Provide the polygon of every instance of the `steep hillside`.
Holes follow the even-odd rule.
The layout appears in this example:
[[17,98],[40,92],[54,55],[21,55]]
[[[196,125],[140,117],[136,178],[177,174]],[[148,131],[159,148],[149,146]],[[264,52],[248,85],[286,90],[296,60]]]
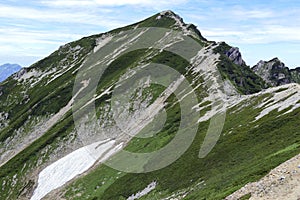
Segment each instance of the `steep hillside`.
[[267,85],[263,79],[259,76],[255,74],[245,62],[242,58],[242,56],[238,48],[235,48],[230,46],[224,42],[223,42],[218,45],[218,47],[214,49],[215,53],[220,53],[220,58],[221,62],[218,64],[218,68],[223,78],[223,79],[227,79],[231,81],[231,82],[235,87],[241,94],[252,94],[260,91],[263,89],[267,88]]
[[248,183],[257,181],[275,167],[299,153],[300,87],[297,83],[265,89],[270,86],[244,62],[238,49],[230,46],[224,42],[218,43],[206,40],[194,25],[184,23],[181,17],[170,11],[164,11],[137,23],[105,33],[86,37],[62,46],[48,57],[21,71],[0,84],[0,183],[1,187],[0,199],[109,199],[113,200],[156,199],[223,199]]
[[14,73],[20,70],[21,68],[21,66],[17,64],[12,64],[6,63],[8,64],[1,65],[0,68],[0,82],[4,81],[5,79]]

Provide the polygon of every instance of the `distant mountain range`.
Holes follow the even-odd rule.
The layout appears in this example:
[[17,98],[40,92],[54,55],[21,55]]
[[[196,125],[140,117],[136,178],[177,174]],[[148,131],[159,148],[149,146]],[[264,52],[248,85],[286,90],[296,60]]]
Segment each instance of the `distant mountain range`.
[[19,71],[22,67],[20,65],[16,64],[12,64],[6,63],[8,64],[4,64],[0,66],[0,82],[4,81],[5,79],[14,73]]

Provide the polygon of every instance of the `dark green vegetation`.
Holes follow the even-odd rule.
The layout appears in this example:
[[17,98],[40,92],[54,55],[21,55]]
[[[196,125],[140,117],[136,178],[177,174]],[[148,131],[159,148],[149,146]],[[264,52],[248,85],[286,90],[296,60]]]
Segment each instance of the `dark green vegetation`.
[[[31,117],[46,116],[58,112],[62,107],[66,105],[71,98],[75,76],[70,69],[69,71],[64,72],[63,74],[49,84],[48,83],[49,79],[45,78],[41,80],[38,84],[32,86],[28,85],[24,85],[11,77],[3,83],[0,83],[0,90],[2,94],[0,97],[0,102],[7,102],[0,105],[0,111],[8,113],[8,120],[10,120],[9,126],[0,132],[0,142],[2,142],[8,137],[13,135],[15,130],[20,128],[31,115]],[[62,65],[69,65],[74,64],[75,68],[80,66],[83,60],[90,51],[94,48],[96,35],[91,37],[82,39],[71,43],[62,47],[53,53],[48,57],[36,63],[29,68],[24,69],[26,72],[38,70],[42,73],[46,73],[56,67],[58,68]],[[74,59],[70,53],[72,51],[71,48],[75,48],[78,44],[83,47],[78,54],[78,62],[74,63]],[[26,95],[22,95],[21,91],[26,92]],[[12,95],[14,99],[12,102]]]
[[244,195],[244,196],[239,199],[241,200],[247,200],[251,198],[251,194],[246,194],[248,195]]
[[155,27],[166,28],[170,28],[174,25],[176,21],[174,19],[167,17],[163,17],[159,20],[155,19],[160,15],[158,14],[156,15],[155,15],[147,19],[141,23],[139,27]]
[[245,65],[240,66],[230,61],[230,59],[226,56],[226,52],[231,48],[230,46],[223,42],[218,46],[214,49],[215,52],[220,54],[220,58],[221,62],[219,62],[218,67],[219,70],[223,79],[227,79],[231,81],[231,82],[237,89],[241,94],[252,94],[260,91],[265,88],[266,88],[266,85],[264,81],[250,69],[250,67],[244,64]]
[[[61,76],[54,80],[50,84],[46,84],[47,80],[43,80],[42,84],[45,84],[42,88],[38,85],[30,89],[28,93],[32,97],[28,103],[24,105],[18,105],[11,111],[16,117],[6,128],[1,131],[1,138],[3,141],[8,137],[12,135],[14,131],[23,125],[27,120],[29,115],[34,116],[46,115],[58,112],[60,108],[66,105],[72,96],[72,92],[75,76],[71,70],[66,72]],[[43,162],[47,161],[48,157],[59,144],[68,138],[70,133],[74,130],[74,123],[70,110],[58,123],[37,140],[28,147],[18,154],[3,166],[1,167],[0,176],[0,181],[13,177],[16,173],[18,178],[23,177],[38,165],[38,160],[43,157]],[[144,58],[145,54],[150,52],[146,49],[140,49],[123,55],[109,65],[104,72],[103,77],[99,83],[97,90],[98,92],[116,82],[120,76],[124,74],[128,68],[136,67],[139,61],[148,62]],[[167,143],[173,137],[172,134],[175,131],[179,121],[178,109],[168,108],[172,114],[166,126],[165,131],[158,135],[158,138],[154,138],[152,144],[148,141],[150,149],[160,147]],[[183,73],[188,66],[190,64],[182,58],[170,52],[163,51],[162,53],[155,56],[150,61],[167,65]],[[5,190],[0,196],[2,198],[16,199],[29,182],[22,179],[16,184],[10,195],[9,193],[12,190]],[[54,55],[61,53],[55,52],[45,59],[31,67],[32,70],[40,67],[45,70],[50,67],[52,62],[60,62]],[[159,85],[151,85],[149,92],[153,94],[153,99],[160,95],[159,91],[163,91]],[[4,95],[0,98],[5,98],[9,91],[4,88],[9,88],[11,83],[17,84],[17,81],[12,78],[3,85],[3,90]],[[101,106],[103,102],[107,100],[107,95],[96,101],[96,106]],[[89,38],[90,44],[90,49],[94,48],[94,43]],[[127,148],[139,150],[134,145]],[[78,41],[78,44],[74,43],[73,46],[82,44],[82,41]],[[51,148],[45,153],[42,151],[46,148]],[[174,101],[174,97],[170,97],[170,102]],[[48,65],[46,68],[43,64]],[[81,62],[76,64],[79,66]],[[17,108],[21,110],[16,111]],[[26,164],[25,168],[22,167]],[[87,40],[85,37],[83,40]],[[143,143],[138,143],[143,145]]]
[[[72,92],[75,76],[71,70],[65,72],[60,76],[49,83],[50,78],[44,78],[37,84],[32,86],[24,81],[19,82],[11,77],[0,85],[2,93],[0,97],[0,102],[9,102],[6,104],[0,104],[0,108],[4,111],[8,112],[8,116],[9,122],[8,126],[1,130],[0,135],[0,141],[4,142],[7,138],[16,135],[16,130],[21,129],[28,135],[33,131],[30,127],[31,119],[41,119],[46,118],[50,115],[56,113],[69,102],[72,96]],[[0,172],[0,180],[1,184],[5,181],[9,184],[15,174],[19,180],[15,184],[13,189],[7,189],[1,192],[0,199],[15,199],[22,194],[23,189],[28,188],[28,183],[32,183],[32,180],[26,180],[26,176],[36,167],[38,160],[46,161],[53,150],[57,148],[59,142],[63,141],[74,128],[72,113],[68,112],[64,117],[64,119],[60,121],[41,137],[2,166]],[[46,73],[53,68],[59,68],[64,61],[69,65],[74,64],[74,67],[79,67],[87,53],[93,49],[95,44],[95,35],[88,38],[84,38],[66,45],[46,58],[40,61],[29,68],[23,70],[28,71],[33,71],[37,70]],[[82,48],[78,54],[78,59],[76,63],[73,57],[71,48],[75,48],[79,44]],[[26,91],[24,98],[21,91]],[[17,100],[11,101],[12,95]],[[44,151],[48,148],[47,152]]]
[[[269,73],[270,73],[270,81],[274,83],[276,87],[277,86],[282,85],[288,83],[294,82],[294,80],[292,80],[292,77],[290,69],[287,67],[276,58],[273,59],[269,61],[269,62],[273,63],[271,69]],[[280,78],[280,76],[284,76],[284,78]]]
[[[222,136],[213,150],[208,156],[203,159],[198,158],[199,149],[207,130],[208,122],[200,123],[198,133],[192,145],[182,157],[166,168],[156,171],[144,174],[127,174],[116,171],[105,166],[101,166],[93,171],[88,175],[74,182],[67,191],[66,197],[72,197],[72,199],[80,199],[87,196],[94,196],[95,199],[126,199],[131,195],[136,193],[142,190],[153,181],[157,181],[158,184],[155,190],[141,199],[149,199],[166,197],[173,192],[183,190],[191,192],[185,199],[222,199],[249,182],[255,181],[267,174],[270,170],[286,160],[299,153],[300,131],[298,127],[294,126],[300,119],[300,109],[281,118],[276,117],[286,111],[278,112],[274,111],[269,115],[255,122],[254,120],[261,110],[252,108],[261,102],[267,95],[248,100],[252,103],[240,111],[236,112],[243,103],[232,108],[227,113],[226,121]],[[159,149],[166,139],[172,139],[172,133],[166,134],[163,131],[155,137],[148,140],[132,140],[127,149],[135,151],[140,151],[143,146],[143,152],[150,150]],[[168,119],[176,120],[179,116],[175,114],[173,109],[168,111]],[[80,193],[82,197],[75,197],[74,195]],[[244,197],[246,200],[249,196]]]
[[[165,168],[147,173],[133,174],[120,172],[103,165],[95,167],[92,171],[73,181],[63,189],[65,199],[98,199],[123,200],[142,190],[153,181],[158,182],[155,190],[140,199],[162,199],[178,192],[189,194],[184,198],[192,200],[209,199],[213,200],[222,199],[249,182],[257,180],[266,174],[273,168],[300,152],[300,130],[298,125],[300,118],[300,108],[281,116],[287,109],[280,112],[274,111],[255,122],[255,117],[264,109],[256,107],[267,98],[271,98],[272,94],[266,94],[247,99],[227,111],[226,122],[221,136],[217,144],[205,158],[200,159],[198,155],[209,125],[209,121],[199,122],[197,134],[188,150],[175,162]],[[32,133],[32,127],[26,124],[32,119],[39,119],[46,120],[52,115],[68,104],[71,98],[77,69],[83,64],[86,57],[96,45],[96,39],[102,35],[94,35],[65,45],[48,57],[31,66],[26,72],[39,70],[42,74],[35,78],[29,78],[32,82],[24,80],[17,81],[12,77],[0,84],[0,110],[8,113],[9,125],[0,130],[0,142],[4,142],[8,138],[16,134],[16,130],[24,128],[27,134]],[[0,185],[4,187],[0,194],[0,199],[14,199],[26,197],[32,192],[36,180],[33,175],[47,164],[57,149],[62,150],[70,139],[70,135],[75,132],[73,118],[70,109],[55,125],[0,168]],[[190,63],[181,57],[170,52],[166,51],[159,52],[152,49],[139,49],[125,54],[112,62],[104,72],[96,91],[97,96],[116,83],[120,77],[130,69],[149,62],[159,63],[169,66],[184,75],[193,88],[202,109],[200,113],[201,116],[211,109],[212,102],[203,100],[207,95],[209,88],[203,84],[204,78],[192,72]],[[143,153],[150,152],[160,149],[166,145],[174,138],[180,123],[182,110],[175,95],[171,95],[166,102],[165,108],[167,116],[164,125],[161,130],[150,138],[133,138],[125,148],[127,151]],[[223,78],[229,80],[241,94],[251,94],[266,88],[265,82],[246,65],[240,66],[233,63],[225,54],[231,47],[224,42],[215,48],[215,53],[220,53],[220,60],[218,68]],[[131,29],[138,25],[142,27],[158,27],[180,29],[174,26],[175,21],[170,11],[165,16],[158,20],[158,14],[143,21],[126,27],[114,30],[106,34],[116,34],[122,31]],[[166,88],[156,84],[152,84],[142,92],[142,101],[150,96],[150,103],[154,102]],[[110,104],[111,94],[106,94],[94,102],[97,108],[97,117],[102,116],[104,107]],[[195,26],[189,25],[188,29],[194,32],[199,38],[192,37],[200,44],[204,46],[210,43],[205,40]],[[55,80],[47,76],[37,81],[40,76],[54,69],[60,73]],[[144,135],[150,134],[147,125],[139,134]],[[91,68],[88,75],[94,78],[98,74],[93,74],[95,69]],[[287,90],[283,88],[274,92],[278,93]],[[249,194],[242,199],[250,199]],[[62,69],[63,66],[74,67]],[[91,65],[98,60],[92,60]],[[13,176],[16,181],[13,185]],[[137,97],[133,95],[133,101]]]
[[292,69],[290,70],[292,78],[293,81],[300,84],[300,67],[296,67],[298,68]]

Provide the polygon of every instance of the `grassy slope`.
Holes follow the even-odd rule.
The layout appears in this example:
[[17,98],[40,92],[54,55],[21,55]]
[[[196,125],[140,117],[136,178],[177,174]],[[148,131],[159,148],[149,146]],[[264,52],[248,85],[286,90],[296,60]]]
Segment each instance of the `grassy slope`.
[[[49,81],[48,77],[43,79],[33,87],[29,87],[24,81],[19,83],[11,77],[0,85],[3,93],[0,97],[0,102],[4,102],[13,95],[19,94],[26,89],[29,100],[26,104],[22,101],[22,96],[15,96],[18,98],[15,104],[6,107],[4,103],[0,104],[0,109],[9,113],[9,118],[10,122],[7,127],[0,131],[0,141],[5,141],[5,139],[13,135],[15,130],[22,128],[28,119],[41,116],[45,116],[56,113],[64,106],[68,103],[72,96],[75,75],[71,70],[63,72],[65,73],[54,80],[49,84],[45,84]],[[73,122],[72,113],[68,112],[60,122],[53,127],[44,135],[21,152],[0,168],[0,184],[6,181],[7,185],[0,194],[0,199],[16,199],[22,190],[28,187],[28,183],[32,186],[32,180],[27,180],[26,176],[35,168],[38,160],[42,157],[45,161],[47,157],[44,152],[46,148],[50,148],[49,153],[57,147],[58,142],[64,140],[74,127]],[[46,58],[31,66],[27,71],[36,69],[45,72],[55,67],[59,67],[59,63],[64,59],[68,64],[74,63],[76,68],[80,66],[84,57],[94,48],[96,35],[67,44],[56,51]],[[69,54],[69,48],[73,48],[79,44],[82,49],[76,62]],[[14,175],[18,180],[12,188],[8,186],[12,181]]]
[[[29,117],[29,116],[34,117],[49,115],[57,112],[68,103],[72,96],[72,92],[75,76],[72,71],[68,71],[50,83],[46,85],[48,79],[46,78],[41,81],[36,85],[31,88],[21,82],[20,84],[11,77],[6,81],[0,84],[1,89],[3,93],[0,97],[0,102],[8,101],[10,96],[16,96],[17,100],[16,103],[9,106],[1,103],[0,106],[1,111],[8,112],[10,121],[9,126],[0,132],[0,141],[2,142],[14,133],[14,131],[21,127]],[[59,63],[65,58],[68,58],[70,63],[72,63],[72,59],[68,57],[68,53],[63,51],[68,51],[68,48],[61,48],[61,51],[56,51],[46,58],[31,66],[28,70],[37,69],[42,71],[49,70],[54,67],[57,67]],[[78,58],[79,60],[85,56],[88,52],[92,50],[95,44],[95,36],[83,39],[70,43],[70,47],[74,47],[80,45],[83,49]],[[21,95],[23,90],[27,90],[28,102],[25,103],[25,101]],[[80,66],[81,62],[75,64],[75,68]]]
[[[199,131],[192,145],[184,155],[171,165],[165,168],[154,172],[143,174],[127,174],[116,171],[105,166],[101,166],[86,176],[75,181],[67,190],[66,196],[72,199],[82,199],[89,197],[88,199],[125,199],[146,187],[151,181],[157,181],[158,185],[155,190],[141,199],[159,199],[166,196],[172,192],[184,190],[190,191],[190,194],[184,199],[221,199],[249,182],[257,180],[269,172],[271,169],[300,152],[298,145],[300,142],[300,131],[298,124],[300,117],[300,109],[283,117],[277,118],[279,114],[275,111],[256,122],[252,122],[261,109],[253,109],[253,105],[261,101],[263,97],[251,100],[253,103],[238,112],[233,113],[239,106],[229,110],[227,116],[223,134],[214,149],[208,156],[203,159],[198,159],[198,151],[207,129],[208,123],[206,122],[199,124]],[[151,150],[155,147],[159,148],[160,145],[156,146],[158,142],[164,141],[160,136],[155,140],[141,140],[137,143],[134,139],[127,149],[136,150],[143,146],[143,151]],[[168,111],[169,116],[174,119],[179,117]],[[83,196],[75,197],[79,192]],[[205,184],[198,184],[203,180]]]
[[[298,148],[288,148],[288,151],[279,151],[295,144],[299,144],[299,127],[294,126],[300,118],[299,109],[281,118],[276,118],[276,111],[256,123],[248,124],[260,110],[254,110],[249,106],[239,113],[228,114],[224,131],[226,135],[222,137],[212,152],[204,159],[198,159],[198,150],[207,130],[208,122],[199,124],[198,134],[189,150],[179,159],[167,168],[147,174],[130,174],[120,173],[105,166],[100,166],[91,173],[73,183],[67,191],[66,196],[70,197],[77,193],[81,193],[82,197],[76,198],[99,199],[123,199],[140,190],[154,180],[159,183],[155,191],[143,199],[151,199],[169,194],[174,191],[181,190],[204,180],[206,185],[195,186],[194,190],[186,199],[220,199],[243,185],[247,182],[255,180],[267,173],[270,169],[299,152]],[[51,129],[41,138],[1,168],[0,175],[0,186],[6,177],[12,177],[15,173],[21,178],[32,169],[45,146],[52,145],[55,149],[55,144],[69,133],[73,128],[72,113],[68,113],[64,120]],[[164,145],[172,138],[179,119],[179,107],[175,105],[174,109],[168,109],[168,122],[161,133],[151,140],[132,141],[127,148],[133,151],[138,151],[142,145],[145,151],[151,151]],[[1,193],[0,197],[4,199],[8,196],[8,192],[11,192],[10,199],[15,199],[19,194],[20,190],[31,182],[19,181],[15,187]],[[53,105],[53,96],[45,94],[42,99],[37,99],[43,108],[43,104]],[[19,109],[14,112],[22,125],[22,119],[26,118],[26,110]],[[176,60],[174,56],[169,54],[162,57],[170,56],[170,60],[183,67],[184,63],[180,59]],[[59,102],[51,107],[44,106],[43,113],[48,111],[44,109],[52,109],[56,111],[55,105],[62,107],[66,102]],[[35,67],[53,63],[57,57],[54,53],[54,61],[40,62]],[[161,26],[168,27],[175,22],[163,21]],[[152,21],[143,21],[144,26],[152,26]],[[56,90],[57,85],[53,84],[46,91]],[[200,98],[205,92],[200,88],[197,92]],[[249,93],[249,88],[245,91],[239,86],[241,93]],[[13,87],[14,82],[10,81],[6,88]],[[66,91],[65,101],[69,98],[70,91]],[[38,89],[31,95],[38,98]],[[71,74],[66,74],[66,79],[71,80]],[[64,83],[64,76],[57,83]],[[29,165],[22,170],[25,162]],[[259,82],[255,90],[260,90]],[[63,93],[65,86],[57,94]],[[163,64],[167,62],[158,57]],[[274,152],[281,152],[274,157]],[[92,48],[93,43],[86,46]],[[255,128],[256,124],[260,124],[259,128]],[[251,80],[248,84],[251,90]],[[134,57],[142,56],[137,53]],[[117,76],[122,74],[117,72]],[[107,81],[103,86],[107,86]],[[232,133],[228,134],[232,128]]]
[[[74,126],[72,116],[70,111],[63,119],[46,133],[46,134],[20,153],[3,166],[1,167],[0,176],[0,184],[6,179],[13,177],[17,173],[19,178],[31,171],[36,164],[38,159],[43,156],[44,156],[42,152],[45,148],[50,146],[51,149],[55,148],[57,143],[67,137],[69,133],[73,130]],[[143,56],[147,50],[140,49],[129,53],[122,56],[117,60],[112,63],[104,73],[108,75],[99,83],[99,91],[103,88],[108,87],[112,82],[116,82],[121,75],[130,67],[135,66],[139,60],[143,60]],[[171,53],[163,52],[162,53],[163,56],[159,55],[153,58],[155,62],[178,67],[178,69],[184,69],[188,64],[185,60]],[[8,192],[12,192],[9,197],[13,199],[19,195],[19,191],[22,191],[22,188],[26,187],[27,182],[20,181],[15,186],[13,190],[5,190],[5,192],[1,193],[0,197],[4,198],[8,197]],[[164,91],[158,86],[152,85],[151,91],[154,96],[158,96],[157,91]],[[38,110],[35,109],[31,110],[32,112],[39,111],[43,108],[50,109],[43,102]],[[169,123],[171,132],[175,130],[173,127],[177,125],[171,122]],[[22,169],[25,163],[27,163],[27,168]],[[99,106],[102,102],[96,102],[96,105]],[[64,76],[56,80],[58,81],[64,78]],[[169,136],[167,135],[166,141],[168,141]],[[50,108],[56,105],[58,104],[53,104]],[[11,126],[7,127],[13,130]],[[67,72],[65,76],[69,75]],[[158,145],[162,146],[162,144],[157,144]],[[71,86],[66,88],[72,88]],[[61,95],[64,93],[58,93]],[[101,99],[104,101],[107,99]]]
[[[0,105],[1,110],[9,113],[9,118],[10,122],[7,127],[0,132],[0,141],[3,141],[14,133],[15,130],[23,126],[29,116],[43,116],[58,112],[70,99],[72,95],[72,91],[76,74],[73,74],[72,71],[68,71],[53,81],[49,84],[45,85],[49,79],[46,78],[42,79],[39,84],[31,88],[22,83],[20,84],[11,77],[6,81],[0,84],[0,89],[2,93],[0,97],[0,102],[6,102],[12,95],[16,99],[15,103],[8,106],[4,103]],[[37,161],[42,157],[46,162],[47,156],[42,152],[47,148],[51,148],[49,152],[57,147],[58,142],[63,141],[74,128],[73,120],[70,111],[64,118],[48,131],[44,136],[40,138],[31,145],[0,168],[0,186],[5,181],[7,185],[12,184],[12,177],[16,175],[17,181],[14,187],[3,187],[3,191],[0,195],[0,199],[14,199],[18,197],[23,189],[28,187],[28,184],[32,185],[32,180],[27,180],[26,175],[36,168]],[[73,48],[79,45],[83,48],[78,57],[79,60],[88,54],[95,47],[96,39],[101,35],[93,35],[68,44],[56,51],[46,58],[32,65],[28,70],[38,69],[43,72],[48,71],[57,66],[66,58],[65,64],[70,65],[75,59],[69,56],[69,48]],[[144,50],[132,52],[121,57],[116,61],[112,63],[106,72],[106,76],[99,85],[98,92],[116,80],[122,75],[127,68],[136,64],[138,60],[143,58]],[[159,22],[155,20],[157,14],[139,23],[140,27],[155,26],[169,28],[174,25],[175,20],[168,18],[163,18]],[[23,91],[28,88],[27,94],[30,100],[24,105],[20,91]],[[108,32],[113,34],[135,27],[138,23]],[[73,67],[76,69],[81,65],[82,60]],[[120,71],[120,67],[125,69]],[[175,58],[174,62],[177,62]]]

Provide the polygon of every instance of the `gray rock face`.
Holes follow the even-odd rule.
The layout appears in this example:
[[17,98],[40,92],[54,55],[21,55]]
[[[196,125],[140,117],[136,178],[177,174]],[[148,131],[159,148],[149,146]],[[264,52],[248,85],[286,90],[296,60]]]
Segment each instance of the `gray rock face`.
[[291,73],[292,79],[296,82],[300,84],[300,67],[298,67],[294,69],[291,69]]
[[239,50],[240,49],[236,47],[232,47],[227,53],[226,51],[226,54],[231,61],[238,65],[243,66],[241,65],[245,64],[244,59],[243,61],[242,56]]
[[25,72],[26,74],[28,70],[25,68],[23,68],[15,74],[14,73],[14,77],[18,79],[22,77],[21,76],[25,74]]
[[277,58],[275,58],[269,61],[259,61],[257,65],[255,65],[252,69],[255,73],[261,77],[268,83],[272,86],[276,86],[283,85],[291,83],[300,83],[300,70],[297,71],[297,69],[292,69],[292,70],[285,66],[286,65]]

